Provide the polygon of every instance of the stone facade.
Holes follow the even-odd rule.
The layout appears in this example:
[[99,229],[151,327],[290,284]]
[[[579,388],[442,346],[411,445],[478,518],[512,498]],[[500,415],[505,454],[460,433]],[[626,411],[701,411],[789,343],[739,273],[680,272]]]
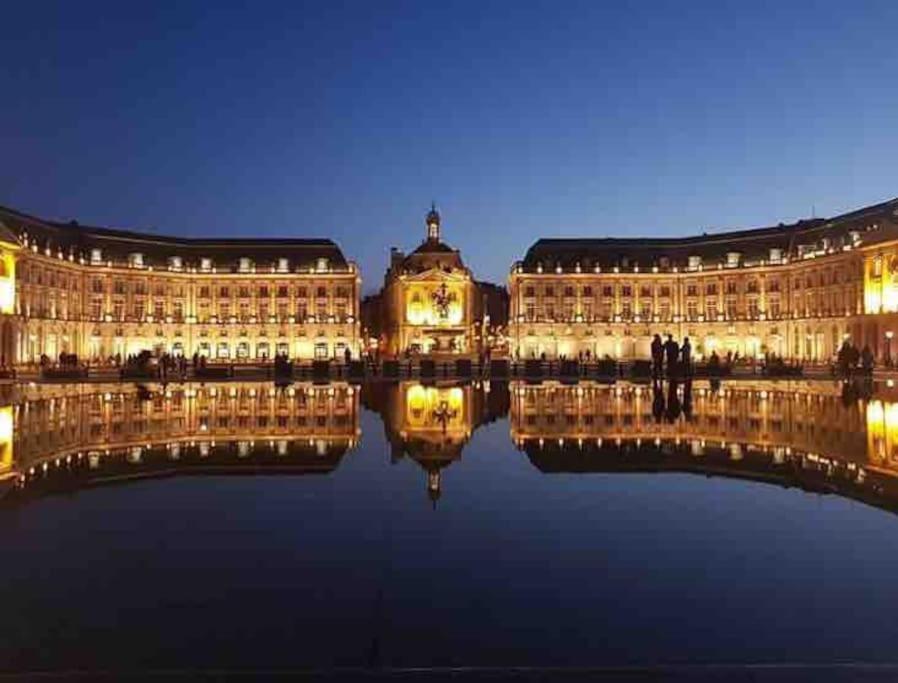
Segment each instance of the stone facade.
[[379,313],[365,318],[378,317],[381,321],[378,342],[380,350],[389,356],[398,356],[405,353],[431,355],[465,355],[479,353],[484,346],[485,328],[485,309],[482,294],[470,271],[464,264],[459,253],[441,241],[441,217],[434,207],[426,217],[427,237],[413,252],[407,255],[393,248],[391,262],[385,276],[383,290],[373,301],[379,308]]
[[0,360],[5,365],[36,363],[44,356],[55,362],[60,353],[73,353],[86,360],[101,361],[144,351],[206,356],[211,361],[233,362],[263,360],[281,352],[298,359],[342,357],[347,348],[356,357],[359,350],[359,296],[361,280],[358,270],[331,240],[190,240],[49,222],[0,208],[0,262],[14,264],[0,277],[13,292],[13,305],[5,310],[0,328]]
[[523,260],[514,264],[509,279],[510,305],[509,340],[511,353],[519,357],[578,357],[647,358],[654,333],[690,337],[696,357],[730,352],[745,357],[760,357],[770,353],[786,358],[814,361],[830,361],[845,338],[859,346],[869,345],[881,361],[891,357],[891,332],[898,327],[898,199],[826,220],[820,219],[761,229],[677,239],[542,239],[532,246]]

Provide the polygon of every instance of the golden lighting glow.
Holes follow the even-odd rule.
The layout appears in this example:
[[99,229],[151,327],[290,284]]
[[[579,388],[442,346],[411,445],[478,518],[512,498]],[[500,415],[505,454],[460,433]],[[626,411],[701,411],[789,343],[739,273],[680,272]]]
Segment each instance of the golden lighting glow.
[[464,427],[464,391],[459,387],[444,388],[434,387],[426,387],[419,384],[408,387],[406,395],[406,424],[411,428],[434,427]]
[[15,259],[12,253],[7,252],[0,254],[0,313],[6,314],[10,314],[14,313],[15,299]]
[[898,259],[893,257],[885,258],[877,255],[872,261],[868,261],[864,279],[864,313],[873,314],[898,311]]
[[13,410],[11,405],[0,408],[0,477],[12,471],[13,461],[13,441],[14,433]]
[[[409,324],[416,325],[439,326],[456,326],[461,324],[463,320],[463,292],[459,287],[446,286],[441,283],[440,287],[432,286],[414,286],[409,288],[406,294],[406,319]],[[445,307],[442,311],[435,297],[446,296]],[[441,292],[442,287],[446,288]]]
[[866,418],[868,445],[868,454],[872,462],[885,463],[898,458],[898,403],[884,403],[878,399],[868,402],[866,409]]

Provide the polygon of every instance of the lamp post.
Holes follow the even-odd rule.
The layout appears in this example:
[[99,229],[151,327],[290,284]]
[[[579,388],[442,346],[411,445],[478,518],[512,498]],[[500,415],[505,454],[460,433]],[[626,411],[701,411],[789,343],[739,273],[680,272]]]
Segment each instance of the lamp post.
[[891,367],[892,363],[891,356],[891,341],[894,335],[893,331],[890,330],[885,332],[886,344],[885,363],[887,367]]

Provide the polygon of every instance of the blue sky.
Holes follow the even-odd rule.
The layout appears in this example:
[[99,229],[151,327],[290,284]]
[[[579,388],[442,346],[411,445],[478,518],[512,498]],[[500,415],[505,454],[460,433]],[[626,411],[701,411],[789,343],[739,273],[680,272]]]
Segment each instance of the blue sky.
[[14,3],[5,7],[0,59],[0,203],[48,217],[186,235],[332,236],[362,267],[367,291],[379,286],[391,244],[412,249],[424,235],[423,218],[432,198],[444,215],[444,234],[480,277],[504,281],[510,264],[539,236],[667,235],[769,224],[812,215],[827,215],[898,195],[898,2],[416,2]]

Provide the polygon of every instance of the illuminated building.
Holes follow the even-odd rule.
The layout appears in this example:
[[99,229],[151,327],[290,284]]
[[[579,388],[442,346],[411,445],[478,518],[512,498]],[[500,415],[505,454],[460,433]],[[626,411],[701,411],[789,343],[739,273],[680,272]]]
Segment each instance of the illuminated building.
[[346,260],[337,245],[326,239],[188,239],[50,222],[0,207],[0,362],[6,365],[38,362],[43,354],[55,362],[61,353],[75,353],[82,359],[97,361],[144,351],[206,356],[213,361],[261,360],[282,353],[297,359],[342,357],[347,348],[357,355],[360,277],[357,267]]
[[366,301],[369,310],[364,316],[368,322],[369,335],[377,338],[381,351],[394,356],[407,352],[434,355],[446,354],[459,355],[477,353],[502,321],[490,321],[490,298],[496,298],[495,292],[475,281],[471,272],[464,264],[458,251],[445,244],[441,238],[441,217],[435,207],[426,215],[426,239],[408,256],[394,248],[381,292]]
[[695,357],[731,352],[744,357],[761,357],[768,353],[791,359],[829,361],[846,338],[859,347],[868,346],[881,361],[890,358],[892,332],[898,328],[898,200],[892,200],[829,219],[806,220],[790,225],[681,238],[541,239],[513,267],[509,278],[510,304],[509,338],[512,352],[523,358],[546,356],[632,358],[648,357],[654,333],[690,338]]

